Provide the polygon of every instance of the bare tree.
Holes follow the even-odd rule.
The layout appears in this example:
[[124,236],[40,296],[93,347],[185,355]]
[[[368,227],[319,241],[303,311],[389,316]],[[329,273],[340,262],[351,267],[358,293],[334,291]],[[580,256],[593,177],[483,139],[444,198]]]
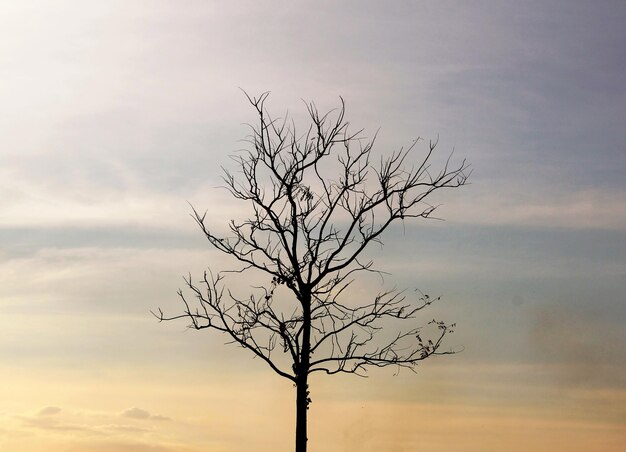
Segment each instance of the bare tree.
[[[207,224],[207,214],[193,208],[193,217],[212,246],[240,263],[236,273],[257,271],[266,276],[268,283],[260,287],[251,287],[252,294],[242,299],[223,285],[229,272],[205,272],[200,280],[185,278],[187,289],[178,293],[185,307],[183,314],[168,317],[160,310],[155,314],[160,320],[189,319],[194,329],[213,329],[226,335],[231,342],[251,351],[279,375],[291,381],[296,389],[296,452],[305,452],[307,447],[307,411],[311,402],[308,381],[311,374],[318,372],[329,374],[346,373],[364,376],[368,368],[393,366],[413,370],[418,362],[435,355],[453,353],[441,347],[444,338],[454,326],[433,319],[429,335],[413,322],[416,314],[435,300],[424,294],[411,301],[404,292],[391,289],[371,296],[370,300],[357,302],[345,295],[359,272],[378,272],[363,252],[373,243],[381,243],[381,235],[395,221],[431,217],[435,207],[425,201],[438,189],[462,187],[467,181],[469,167],[464,161],[453,167],[449,159],[436,171],[430,167],[436,144],[432,142],[417,164],[409,165],[409,155],[416,143],[374,162],[372,151],[375,139],[367,140],[348,130],[343,99],[337,110],[321,115],[314,104],[307,104],[310,126],[300,135],[292,121],[272,119],[265,107],[266,93],[257,98],[247,96],[258,118],[247,139],[248,149],[233,156],[238,172],[224,171],[224,183],[232,196],[249,204],[251,213],[247,220],[230,222],[228,236],[216,235]],[[277,300],[280,292],[291,295],[286,301]]]

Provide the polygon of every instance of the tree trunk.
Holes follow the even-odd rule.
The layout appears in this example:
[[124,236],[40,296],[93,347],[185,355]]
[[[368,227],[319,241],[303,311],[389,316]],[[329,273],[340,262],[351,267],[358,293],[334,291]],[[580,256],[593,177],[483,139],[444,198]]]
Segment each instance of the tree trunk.
[[310,363],[310,351],[311,305],[311,298],[309,294],[304,294],[301,300],[303,308],[303,327],[302,346],[300,356],[300,362],[298,366],[296,384],[296,445],[295,452],[307,452],[307,412],[310,401],[308,387],[308,378]]
[[296,443],[295,452],[307,452],[307,422],[308,400],[308,393],[307,374],[303,374],[303,378],[299,378],[296,387],[297,394],[296,395]]

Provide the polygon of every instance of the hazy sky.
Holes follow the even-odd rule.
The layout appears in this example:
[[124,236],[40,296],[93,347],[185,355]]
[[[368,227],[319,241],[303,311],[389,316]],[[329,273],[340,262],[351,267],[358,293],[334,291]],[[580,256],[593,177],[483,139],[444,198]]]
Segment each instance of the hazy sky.
[[379,129],[378,152],[391,152],[419,137],[438,139],[441,156],[467,157],[474,169],[469,187],[437,197],[443,221],[415,222],[391,230],[375,253],[379,267],[393,273],[386,283],[443,296],[443,303],[423,315],[426,322],[435,314],[459,325],[449,344],[466,348],[462,354],[424,362],[416,375],[374,371],[369,379],[322,377],[313,379],[310,430],[311,451],[437,451],[620,450],[626,442],[626,37],[626,4],[622,1],[243,1],[0,1],[0,451],[289,451],[293,442],[294,389],[240,349],[224,346],[221,336],[186,330],[185,323],[158,324],[148,311],[157,307],[176,313],[182,274],[228,265],[205,242],[189,216],[188,201],[209,212],[216,226],[242,211],[218,188],[221,167],[239,147],[254,116],[239,88],[255,94],[271,90],[269,108],[278,116],[288,110],[297,121],[305,117],[302,99],[315,101],[321,110],[335,108],[343,95],[349,121],[370,136]]

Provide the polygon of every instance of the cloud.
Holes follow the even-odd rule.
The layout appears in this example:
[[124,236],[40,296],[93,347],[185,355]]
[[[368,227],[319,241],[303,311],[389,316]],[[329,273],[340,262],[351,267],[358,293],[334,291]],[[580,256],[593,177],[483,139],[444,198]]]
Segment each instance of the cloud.
[[618,189],[589,189],[573,191],[568,193],[558,193],[545,186],[526,191],[520,190],[500,190],[496,193],[463,193],[451,202],[446,202],[439,211],[444,219],[462,223],[497,225],[506,225],[581,229],[626,230],[626,190]]
[[38,413],[38,416],[50,416],[59,414],[61,412],[61,408],[54,406],[43,407]]
[[[34,415],[17,415],[14,419],[20,420],[23,428],[42,430],[52,433],[63,434],[70,432],[81,435],[81,437],[110,438],[114,439],[132,434],[143,434],[154,431],[149,425],[135,425],[131,422],[127,423],[120,423],[116,421],[120,414],[97,412],[62,412],[61,408],[54,406],[49,406],[41,409]],[[154,415],[143,409],[134,407],[124,411],[121,416],[126,418],[140,420],[167,421],[172,419],[161,415]]]
[[119,432],[143,433],[150,432],[150,429],[146,428],[139,427],[131,425],[125,425],[111,424],[109,425],[103,425],[100,427],[104,430]]
[[[0,178],[3,182],[0,188],[0,206],[4,212],[0,225],[4,227],[40,227],[44,226],[63,227],[90,226],[94,227],[115,226],[170,229],[180,231],[194,230],[195,226],[189,215],[191,210],[186,200],[190,201],[201,210],[211,207],[212,215],[226,220],[236,214],[240,204],[232,202],[231,198],[225,191],[216,188],[217,182],[198,182],[193,188],[177,193],[149,190],[136,186],[122,188],[117,185],[91,179],[83,184],[76,184],[69,181],[54,183],[47,181],[45,176],[26,174],[13,175],[10,171],[0,169]],[[210,175],[218,178],[221,173],[217,170]]]
[[44,416],[30,417],[26,416],[18,417],[26,427],[50,431],[65,432],[74,432],[92,435],[100,435],[103,433],[90,426],[61,420],[56,417]]
[[126,410],[122,413],[122,416],[134,419],[140,419],[144,420],[148,419],[160,421],[166,421],[171,420],[170,418],[165,416],[159,415],[152,415],[146,410],[137,407],[133,407]]
[[133,407],[135,408],[126,409],[122,414],[122,416],[137,419],[146,419],[150,418],[150,413],[147,411],[140,408]]
[[166,416],[158,415],[158,414],[156,415],[152,415],[150,418],[150,419],[160,421],[168,421],[172,419]]
[[[624,353],[624,335],[621,323],[615,322],[605,314],[604,318],[597,313],[572,306],[571,299],[564,302],[545,304],[532,307],[530,311],[530,328],[528,332],[529,343],[537,360],[541,363],[550,367],[559,381],[561,386],[570,385],[592,388],[597,386],[623,389],[626,385],[624,374],[624,366],[620,358]],[[620,312],[614,312],[614,316],[620,316]]]
[[[83,452],[87,451],[92,452],[161,452],[172,452],[182,450],[177,448],[173,448],[166,446],[154,444],[148,444],[126,441],[100,441],[98,442],[83,443],[73,448],[67,449],[70,452]],[[191,449],[185,448],[183,450],[189,450]]]

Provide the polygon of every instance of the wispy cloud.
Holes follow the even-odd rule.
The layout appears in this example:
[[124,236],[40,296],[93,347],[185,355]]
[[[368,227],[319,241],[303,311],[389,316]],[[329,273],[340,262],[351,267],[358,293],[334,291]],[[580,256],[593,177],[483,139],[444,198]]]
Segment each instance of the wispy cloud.
[[538,192],[538,187],[526,192],[514,191],[506,188],[496,193],[478,193],[461,195],[459,199],[445,203],[441,210],[445,213],[444,217],[451,221],[473,224],[543,227],[586,229],[626,230],[626,190],[616,189],[590,189],[561,193]]
[[73,432],[86,435],[103,435],[104,433],[98,428],[88,424],[66,419],[66,418],[55,415],[54,417],[49,414],[38,414],[35,416],[18,416],[24,428],[38,429],[56,432]]
[[[80,443],[84,445],[86,440],[96,448],[88,450],[107,450],[111,447],[120,447],[123,443],[129,447],[123,450],[154,451],[162,451],[171,450],[166,439],[166,435],[160,435],[150,424],[154,421],[172,420],[165,416],[151,414],[145,410],[138,408],[132,408],[124,411],[121,415],[109,412],[97,412],[65,410],[55,406],[50,406],[40,409],[35,415],[19,414],[12,417],[19,423],[14,425],[15,434],[11,433],[8,438],[16,438],[30,431],[36,430],[42,432],[49,438],[50,444],[54,444],[58,440],[64,441],[65,447],[74,450],[72,445]],[[120,417],[127,419],[126,423],[119,422]],[[138,438],[145,438],[144,442]]]
[[146,410],[135,407],[125,410],[121,416],[134,419],[149,420],[167,421],[171,420],[170,418],[165,416],[159,415],[153,415]]
[[54,406],[43,407],[38,413],[38,416],[51,416],[59,414],[61,412],[61,408]]

